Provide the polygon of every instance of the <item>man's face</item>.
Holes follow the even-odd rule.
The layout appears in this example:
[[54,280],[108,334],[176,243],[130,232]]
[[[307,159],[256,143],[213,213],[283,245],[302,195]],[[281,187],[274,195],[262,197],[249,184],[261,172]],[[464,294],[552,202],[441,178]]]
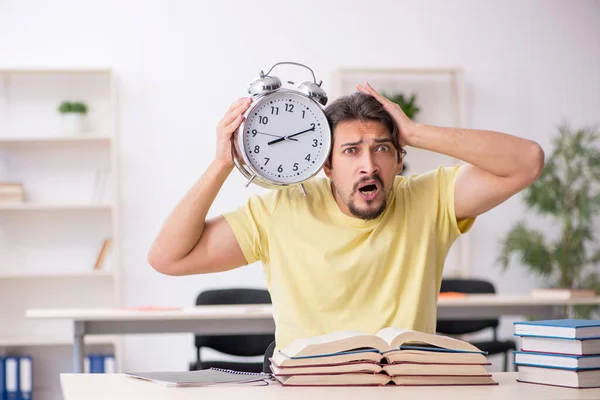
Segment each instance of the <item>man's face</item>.
[[388,195],[392,188],[395,176],[402,170],[402,163],[392,142],[391,132],[381,123],[376,121],[345,121],[338,124],[335,129],[331,165],[326,164],[324,170],[326,174],[332,181],[332,190],[337,203],[343,212],[365,220],[377,218],[386,208]]

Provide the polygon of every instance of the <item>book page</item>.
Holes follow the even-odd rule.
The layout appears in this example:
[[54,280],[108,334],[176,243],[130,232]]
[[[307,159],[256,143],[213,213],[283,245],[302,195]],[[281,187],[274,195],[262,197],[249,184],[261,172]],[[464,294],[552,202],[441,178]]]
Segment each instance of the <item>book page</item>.
[[395,349],[400,348],[402,345],[410,343],[422,343],[448,349],[459,351],[470,351],[481,352],[481,350],[469,343],[452,337],[426,333],[417,331],[394,327],[389,327],[381,330],[376,334],[390,344],[390,348]]
[[377,332],[376,335],[383,339],[391,346],[393,340],[398,336],[404,333],[411,332],[416,332],[416,331],[395,327],[386,327]]
[[298,339],[291,343],[280,351],[288,357],[293,357],[306,347],[312,345],[330,343],[361,336],[368,335],[365,332],[350,330],[338,331],[322,335]]

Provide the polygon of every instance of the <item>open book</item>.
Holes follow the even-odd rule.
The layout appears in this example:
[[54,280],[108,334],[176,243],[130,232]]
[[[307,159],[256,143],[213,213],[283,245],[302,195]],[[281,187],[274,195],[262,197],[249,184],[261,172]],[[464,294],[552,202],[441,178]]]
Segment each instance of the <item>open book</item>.
[[354,351],[375,351],[382,354],[402,349],[423,350],[445,352],[466,352],[486,354],[470,343],[449,337],[393,327],[387,327],[373,335],[358,331],[340,331],[324,335],[311,337],[297,340],[280,350],[283,356],[291,359],[305,357],[311,357],[333,355],[340,353]]
[[449,337],[390,327],[381,330],[373,335],[355,331],[343,331],[297,340],[275,353],[271,359],[271,369],[275,378],[283,385],[315,386],[358,385],[385,385],[389,384],[404,385],[493,385],[497,384],[486,369],[484,365],[490,365],[483,351],[470,343]]

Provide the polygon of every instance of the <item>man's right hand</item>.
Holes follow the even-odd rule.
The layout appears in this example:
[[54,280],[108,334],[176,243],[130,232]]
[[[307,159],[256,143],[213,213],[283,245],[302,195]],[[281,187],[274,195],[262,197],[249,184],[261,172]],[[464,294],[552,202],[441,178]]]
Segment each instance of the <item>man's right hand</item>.
[[224,168],[233,168],[234,164],[233,159],[231,138],[234,133],[239,127],[243,120],[243,115],[252,102],[250,97],[245,97],[239,99],[231,105],[224,116],[217,125],[217,144],[215,161]]

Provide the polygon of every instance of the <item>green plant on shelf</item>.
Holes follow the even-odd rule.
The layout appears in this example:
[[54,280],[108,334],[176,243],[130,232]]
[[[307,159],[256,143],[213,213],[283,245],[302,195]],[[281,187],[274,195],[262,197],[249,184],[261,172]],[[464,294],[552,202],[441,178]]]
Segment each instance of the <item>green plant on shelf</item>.
[[421,109],[416,103],[416,94],[412,93],[409,97],[405,97],[405,95],[401,93],[390,95],[383,95],[391,101],[399,105],[404,112],[410,120],[414,119]]
[[64,101],[59,105],[58,111],[63,114],[72,113],[78,113],[84,115],[86,115],[88,111],[88,107],[85,103],[77,101],[73,102],[68,101]]

